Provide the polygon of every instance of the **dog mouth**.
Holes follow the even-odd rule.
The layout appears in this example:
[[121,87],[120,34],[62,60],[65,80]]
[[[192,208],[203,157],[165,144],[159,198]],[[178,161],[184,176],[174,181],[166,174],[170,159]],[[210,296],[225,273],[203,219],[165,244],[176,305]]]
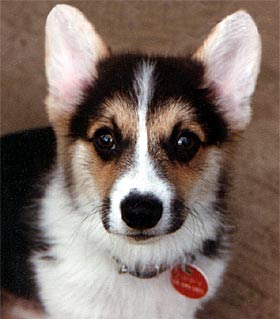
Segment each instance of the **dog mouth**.
[[[115,235],[122,238],[124,240],[126,240],[133,244],[133,243],[138,244],[149,244],[160,240],[164,237],[176,232],[176,231],[181,228],[176,225],[175,224],[175,228],[173,224],[167,229],[158,231],[154,230],[148,231],[136,231],[126,230],[120,231],[113,229],[109,227],[105,228],[108,233]],[[181,225],[183,223],[180,223],[180,227]]]
[[146,241],[154,239],[159,236],[157,235],[153,235],[141,233],[137,234],[130,234],[126,235],[127,238],[137,241],[137,242],[142,241]]
[[142,245],[147,244],[151,244],[155,242],[160,240],[166,233],[154,233],[134,232],[135,233],[128,232],[124,232],[122,233],[109,230],[107,230],[108,232],[121,238],[123,238],[121,239],[128,242],[131,244]]

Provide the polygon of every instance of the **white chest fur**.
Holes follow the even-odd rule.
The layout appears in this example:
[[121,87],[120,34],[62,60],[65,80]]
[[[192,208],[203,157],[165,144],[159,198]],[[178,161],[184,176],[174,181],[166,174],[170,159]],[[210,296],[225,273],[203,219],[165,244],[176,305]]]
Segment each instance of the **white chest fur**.
[[160,319],[178,318],[193,319],[196,311],[199,307],[202,301],[213,295],[215,288],[219,283],[219,278],[224,269],[224,264],[220,262],[216,262],[203,270],[208,274],[210,289],[207,296],[200,300],[193,300],[179,294],[171,285],[168,271],[162,274],[158,278],[146,279],[140,279],[124,274],[120,276],[111,264],[105,262],[104,258],[99,256],[87,262],[68,261],[56,262],[48,262],[36,261],[37,273],[40,284],[41,292],[41,296],[52,319],[66,318],[93,319],[144,319],[149,318]]
[[118,267],[107,250],[102,250],[102,245],[93,245],[87,240],[87,236],[79,234],[79,224],[75,224],[76,215],[66,209],[69,205],[67,197],[57,185],[53,184],[47,193],[42,205],[42,215],[41,226],[45,235],[50,241],[51,247],[47,254],[53,258],[44,258],[45,253],[39,253],[33,256],[32,260],[35,267],[35,271],[39,288],[40,296],[51,319],[59,319],[63,318],[72,319],[144,319],[148,318],[157,319],[194,319],[196,310],[200,307],[201,303],[213,295],[220,282],[225,266],[225,261],[220,259],[210,260],[203,256],[198,256],[195,264],[206,274],[209,284],[209,291],[205,297],[198,300],[190,299],[178,293],[173,287],[170,281],[170,270],[164,272],[156,278],[146,279],[140,279],[127,274],[118,274]]

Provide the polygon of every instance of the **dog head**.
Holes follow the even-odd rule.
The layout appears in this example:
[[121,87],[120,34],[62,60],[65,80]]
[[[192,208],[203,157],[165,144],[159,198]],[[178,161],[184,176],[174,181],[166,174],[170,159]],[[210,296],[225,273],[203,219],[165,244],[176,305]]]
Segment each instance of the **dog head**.
[[78,10],[66,5],[58,5],[51,12],[46,23],[46,70],[49,87],[47,106],[49,117],[57,135],[58,149],[58,164],[64,171],[63,177],[77,213],[84,220],[90,240],[97,242],[114,256],[134,267],[138,263],[172,263],[186,254],[201,249],[206,240],[214,240],[223,223],[222,215],[217,206],[219,198],[221,175],[226,163],[226,153],[234,135],[244,129],[250,120],[250,99],[254,90],[259,69],[261,45],[257,29],[250,15],[243,11],[239,11],[227,17],[217,25],[199,49],[191,56],[174,58],[136,54],[112,55],[93,27]]

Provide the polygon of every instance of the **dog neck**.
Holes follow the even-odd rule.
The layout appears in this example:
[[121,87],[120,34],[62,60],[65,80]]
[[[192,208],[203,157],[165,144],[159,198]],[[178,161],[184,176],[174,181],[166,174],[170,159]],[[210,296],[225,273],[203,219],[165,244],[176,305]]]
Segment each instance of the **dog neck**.
[[[114,257],[113,258],[118,267],[118,270],[120,274],[128,274],[135,277],[142,279],[149,279],[157,277],[162,273],[172,268],[170,265],[164,264],[158,264],[150,265],[144,268],[145,269],[140,269],[140,267],[137,267],[133,269],[130,269],[125,263],[121,262],[118,258]],[[195,256],[193,255],[186,254],[185,259],[186,260],[191,264],[195,260]]]

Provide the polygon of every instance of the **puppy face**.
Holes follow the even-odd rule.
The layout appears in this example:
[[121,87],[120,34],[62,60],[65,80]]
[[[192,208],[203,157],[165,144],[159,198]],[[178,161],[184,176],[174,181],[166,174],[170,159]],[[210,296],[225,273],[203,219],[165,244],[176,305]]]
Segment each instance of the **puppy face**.
[[[218,163],[220,148],[216,145],[226,140],[228,134],[226,125],[221,116],[215,112],[214,107],[209,100],[207,90],[199,89],[202,79],[202,68],[200,64],[187,59],[173,59],[132,55],[128,55],[105,59],[99,66],[99,78],[88,92],[71,121],[69,134],[73,137],[72,164],[67,164],[69,179],[73,181],[73,177],[77,171],[77,177],[73,183],[73,188],[78,184],[74,193],[92,193],[91,187],[80,185],[81,176],[92,182],[102,206],[102,220],[107,232],[137,238],[162,235],[176,231],[181,227],[191,209],[192,193],[196,185],[200,182],[214,150]],[[213,166],[213,182],[208,185],[211,192],[215,189],[216,178],[219,172],[217,168]],[[79,157],[82,163],[78,168]],[[199,108],[202,103],[205,109]],[[149,205],[155,207],[150,210]],[[131,214],[125,210],[131,210]]]
[[[63,168],[65,181],[77,213],[86,218],[87,232],[92,228],[91,239],[100,243],[115,256],[133,264],[160,259],[171,262],[188,252],[200,249],[204,241],[215,238],[222,221],[217,206],[219,185],[226,147],[233,135],[247,124],[250,116],[248,100],[253,91],[259,66],[259,38],[254,23],[248,14],[240,12],[228,17],[217,26],[205,43],[192,57],[169,58],[133,54],[110,56],[107,49],[92,27],[76,9],[62,5],[52,11],[47,22],[47,72],[50,89],[47,105],[51,121],[56,131],[58,142],[58,164]],[[238,42],[233,27],[238,29],[243,24],[250,34],[250,44],[241,33]],[[59,31],[65,23],[74,27],[63,33]],[[246,46],[249,51],[258,50],[246,58],[243,54]],[[144,249],[142,244],[131,247],[131,243],[148,243],[148,248]],[[53,39],[56,28],[61,39]],[[239,90],[239,80],[244,82]],[[227,58],[232,53],[232,60]],[[73,32],[80,29],[84,32]],[[227,30],[230,24],[231,32]]]

